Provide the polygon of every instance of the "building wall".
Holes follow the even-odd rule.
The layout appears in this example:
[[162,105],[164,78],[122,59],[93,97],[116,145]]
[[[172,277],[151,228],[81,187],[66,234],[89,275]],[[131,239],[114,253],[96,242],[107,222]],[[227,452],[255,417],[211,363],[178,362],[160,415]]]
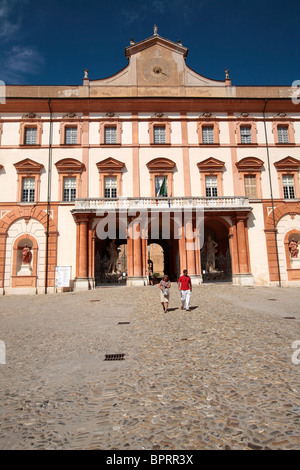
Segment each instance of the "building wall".
[[[86,164],[86,169],[81,176],[82,180],[82,196],[92,198],[104,197],[100,192],[99,173],[96,164],[108,158],[112,158],[126,164],[122,173],[122,196],[133,197],[137,187],[141,197],[151,197],[150,174],[146,164],[156,158],[167,158],[176,164],[173,174],[173,197],[183,197],[189,195],[186,183],[187,178],[190,183],[191,196],[205,196],[201,183],[201,176],[197,164],[209,158],[214,158],[224,163],[222,174],[222,195],[227,196],[241,196],[241,181],[237,181],[238,176],[236,163],[247,157],[256,157],[264,162],[261,174],[262,201],[254,201],[248,221],[248,234],[251,271],[257,285],[266,285],[270,283],[270,264],[267,247],[265,205],[270,207],[270,193],[268,158],[262,113],[251,113],[251,120],[255,123],[257,144],[245,145],[238,144],[238,136],[234,126],[240,118],[240,112],[235,114],[223,112],[214,113],[214,118],[219,124],[219,145],[199,145],[198,123],[202,120],[201,113],[189,113],[172,112],[166,109],[163,116],[170,124],[170,145],[156,146],[150,144],[149,123],[155,119],[153,112],[138,112],[138,142],[134,142],[134,118],[131,112],[116,113],[122,128],[120,145],[112,146],[100,144],[100,124],[107,115],[101,111],[88,114],[88,141],[70,147],[60,144],[60,128],[64,113],[54,113],[53,118],[52,163],[51,182],[51,203],[61,203],[59,191],[59,175],[55,164],[63,159],[70,158]],[[20,145],[20,125],[23,120],[23,113],[4,113],[0,115],[2,126],[0,150],[0,163],[3,167],[0,173],[2,218],[8,203],[11,208],[17,207],[17,196],[18,178],[14,164],[28,158],[44,166],[40,176],[40,202],[46,203],[47,197],[49,150],[49,113],[38,113],[42,123],[41,145],[37,148],[27,148]],[[274,164],[289,156],[300,161],[300,118],[298,113],[289,113],[287,120],[292,121],[294,142],[286,145],[277,145],[274,133],[274,113],[268,113],[266,122],[273,195],[276,205],[282,198],[280,176]],[[36,238],[39,249],[37,290],[41,290],[45,279],[45,235],[38,226],[39,222],[26,223],[24,219],[15,222],[8,230],[6,238],[4,287],[8,293],[11,288],[10,277],[12,270],[12,247],[15,236],[30,233]],[[56,262],[59,266],[72,266],[73,278],[76,272],[76,225],[70,211],[74,204],[62,204],[58,206],[57,226],[58,238]],[[290,219],[290,214],[283,215],[278,230],[281,280],[287,285],[293,284],[299,280],[288,278],[283,238],[286,230],[300,230],[299,216]],[[299,186],[299,168],[297,169],[295,184]],[[138,169],[136,168],[134,156],[138,152]],[[183,131],[186,122],[187,140],[185,142]],[[295,201],[295,211],[298,211],[297,201],[299,193]],[[83,113],[76,114],[82,120]]]

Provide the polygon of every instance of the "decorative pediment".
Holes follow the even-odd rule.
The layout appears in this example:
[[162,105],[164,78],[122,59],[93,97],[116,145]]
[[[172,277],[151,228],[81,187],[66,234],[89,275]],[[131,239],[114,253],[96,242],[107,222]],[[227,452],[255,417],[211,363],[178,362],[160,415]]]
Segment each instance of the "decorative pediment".
[[261,170],[264,163],[263,161],[258,158],[254,157],[250,156],[252,157],[246,157],[242,159],[238,162],[236,164],[238,170],[247,171],[256,171]]
[[14,164],[15,167],[18,174],[28,174],[32,173],[33,174],[40,173],[44,167],[43,165],[28,158]]
[[188,53],[188,49],[179,42],[176,43],[172,41],[162,37],[157,34],[155,34],[149,38],[136,43],[132,40],[129,46],[125,50],[125,54],[128,58],[135,54],[145,50],[154,46],[160,46],[174,52],[181,54],[185,59]]
[[225,163],[213,157],[210,157],[205,160],[201,162],[197,163],[197,164],[199,171],[223,171]]
[[82,173],[85,169],[85,165],[79,161],[75,159],[69,158],[65,158],[55,163],[58,173]]
[[22,119],[40,119],[40,116],[34,113],[26,113],[28,114],[24,114],[22,117]]
[[175,162],[166,158],[159,157],[161,158],[158,158],[154,159],[147,163],[148,170],[151,172],[169,171],[167,172],[174,171],[174,170],[176,166]]
[[291,170],[298,170],[300,167],[300,161],[293,157],[289,156],[288,156],[279,161],[274,163],[274,167],[275,166],[277,170],[286,170],[284,171]]
[[80,115],[79,117],[76,113],[66,113],[68,114],[64,114],[62,117],[62,119],[80,119]]
[[189,68],[186,64],[186,58],[188,53],[188,49],[182,45],[181,41],[174,42],[161,36],[155,31],[153,36],[138,42],[136,42],[132,39],[129,46],[125,49],[125,54],[129,62],[128,65],[118,72],[109,77],[97,80],[91,80],[85,76],[84,83],[88,80],[91,96],[104,96],[102,91],[104,86],[110,87],[105,92],[105,96],[116,96],[116,91],[119,95],[120,90],[111,90],[111,87],[121,87],[123,94],[123,87],[134,87],[134,89],[129,88],[125,96],[162,96],[162,91],[157,87],[173,87],[167,92],[174,96],[182,96],[182,87],[201,87],[201,93],[200,90],[195,91],[196,96],[202,96],[202,87],[224,87],[228,85],[229,79],[222,81],[209,79],[201,75]]
[[125,166],[125,163],[119,161],[113,158],[109,157],[109,158],[99,162],[96,164],[99,172],[106,172],[104,173],[110,172],[114,173],[118,172],[122,172]]

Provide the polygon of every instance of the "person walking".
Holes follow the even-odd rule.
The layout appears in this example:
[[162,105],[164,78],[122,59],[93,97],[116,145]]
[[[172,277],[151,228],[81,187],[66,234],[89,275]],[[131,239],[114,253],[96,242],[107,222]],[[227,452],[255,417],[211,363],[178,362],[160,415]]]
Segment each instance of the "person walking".
[[185,303],[185,307],[186,311],[190,311],[189,304],[190,306],[190,298],[192,290],[192,284],[191,279],[188,275],[188,274],[187,269],[183,270],[183,275],[180,276],[178,282],[178,289],[181,293],[181,310],[183,310]]
[[165,275],[159,284],[159,287],[161,291],[160,295],[161,297],[161,302],[164,312],[167,312],[168,308],[169,300],[169,289],[171,288],[171,284],[167,275]]

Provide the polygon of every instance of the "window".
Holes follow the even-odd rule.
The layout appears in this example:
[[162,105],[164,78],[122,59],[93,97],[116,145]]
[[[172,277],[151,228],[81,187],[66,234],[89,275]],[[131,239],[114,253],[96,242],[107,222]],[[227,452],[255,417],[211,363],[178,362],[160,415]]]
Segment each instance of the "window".
[[65,127],[65,144],[77,144],[77,126],[75,127]]
[[37,128],[35,127],[26,127],[25,130],[25,137],[24,141],[25,145],[37,145]]
[[64,180],[64,185],[63,200],[67,202],[70,202],[75,200],[76,198],[76,177],[65,177]]
[[241,143],[244,144],[248,144],[252,143],[252,139],[251,128],[250,126],[240,126],[240,133]]
[[34,202],[35,198],[35,178],[23,178],[22,185],[22,202]]
[[203,113],[200,119],[197,123],[196,131],[198,135],[198,141],[200,145],[219,145],[219,134],[220,136],[219,122],[216,117],[209,113]]
[[284,144],[289,143],[289,139],[288,128],[287,126],[277,126],[278,139],[278,143]]
[[294,183],[294,179],[293,176],[289,175],[284,175],[282,176],[283,188],[283,194],[285,199],[294,199],[295,197]]
[[218,189],[217,180],[217,176],[206,176],[205,178],[206,196],[207,197],[217,197],[218,195]]
[[[159,157],[152,160],[146,164],[150,174],[150,191],[151,197],[164,196],[173,197],[173,174],[176,168],[175,162],[166,158]],[[165,180],[163,185],[164,178]]]
[[155,193],[157,197],[169,196],[168,195],[168,179],[166,175],[163,175],[159,176],[155,176]]
[[257,198],[256,179],[256,175],[246,175],[244,176],[245,196],[253,199]]
[[214,127],[212,126],[202,126],[202,142],[206,144],[213,144],[214,142]]
[[117,129],[114,125],[114,127],[105,126],[104,133],[104,143],[107,144],[117,144]]
[[30,113],[23,116],[20,124],[19,135],[20,136],[19,143],[20,146],[40,146],[42,142],[42,137],[43,125],[41,119],[36,114]]
[[105,177],[104,186],[104,197],[107,198],[117,198],[117,177]]
[[153,129],[154,144],[165,144],[166,142],[166,131],[165,126],[154,126]]

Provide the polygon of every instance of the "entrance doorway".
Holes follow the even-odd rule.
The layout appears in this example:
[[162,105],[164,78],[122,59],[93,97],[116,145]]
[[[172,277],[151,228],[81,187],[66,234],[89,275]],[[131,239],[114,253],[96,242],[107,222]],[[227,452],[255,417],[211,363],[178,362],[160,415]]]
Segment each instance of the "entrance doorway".
[[127,240],[113,240],[109,239],[101,240],[97,239],[95,246],[95,286],[121,284],[126,284],[127,272]]
[[232,282],[232,274],[231,257],[229,245],[229,233],[228,228],[223,221],[215,219],[206,219],[204,226],[204,243],[201,252],[201,266],[203,282],[218,282],[223,281]]

